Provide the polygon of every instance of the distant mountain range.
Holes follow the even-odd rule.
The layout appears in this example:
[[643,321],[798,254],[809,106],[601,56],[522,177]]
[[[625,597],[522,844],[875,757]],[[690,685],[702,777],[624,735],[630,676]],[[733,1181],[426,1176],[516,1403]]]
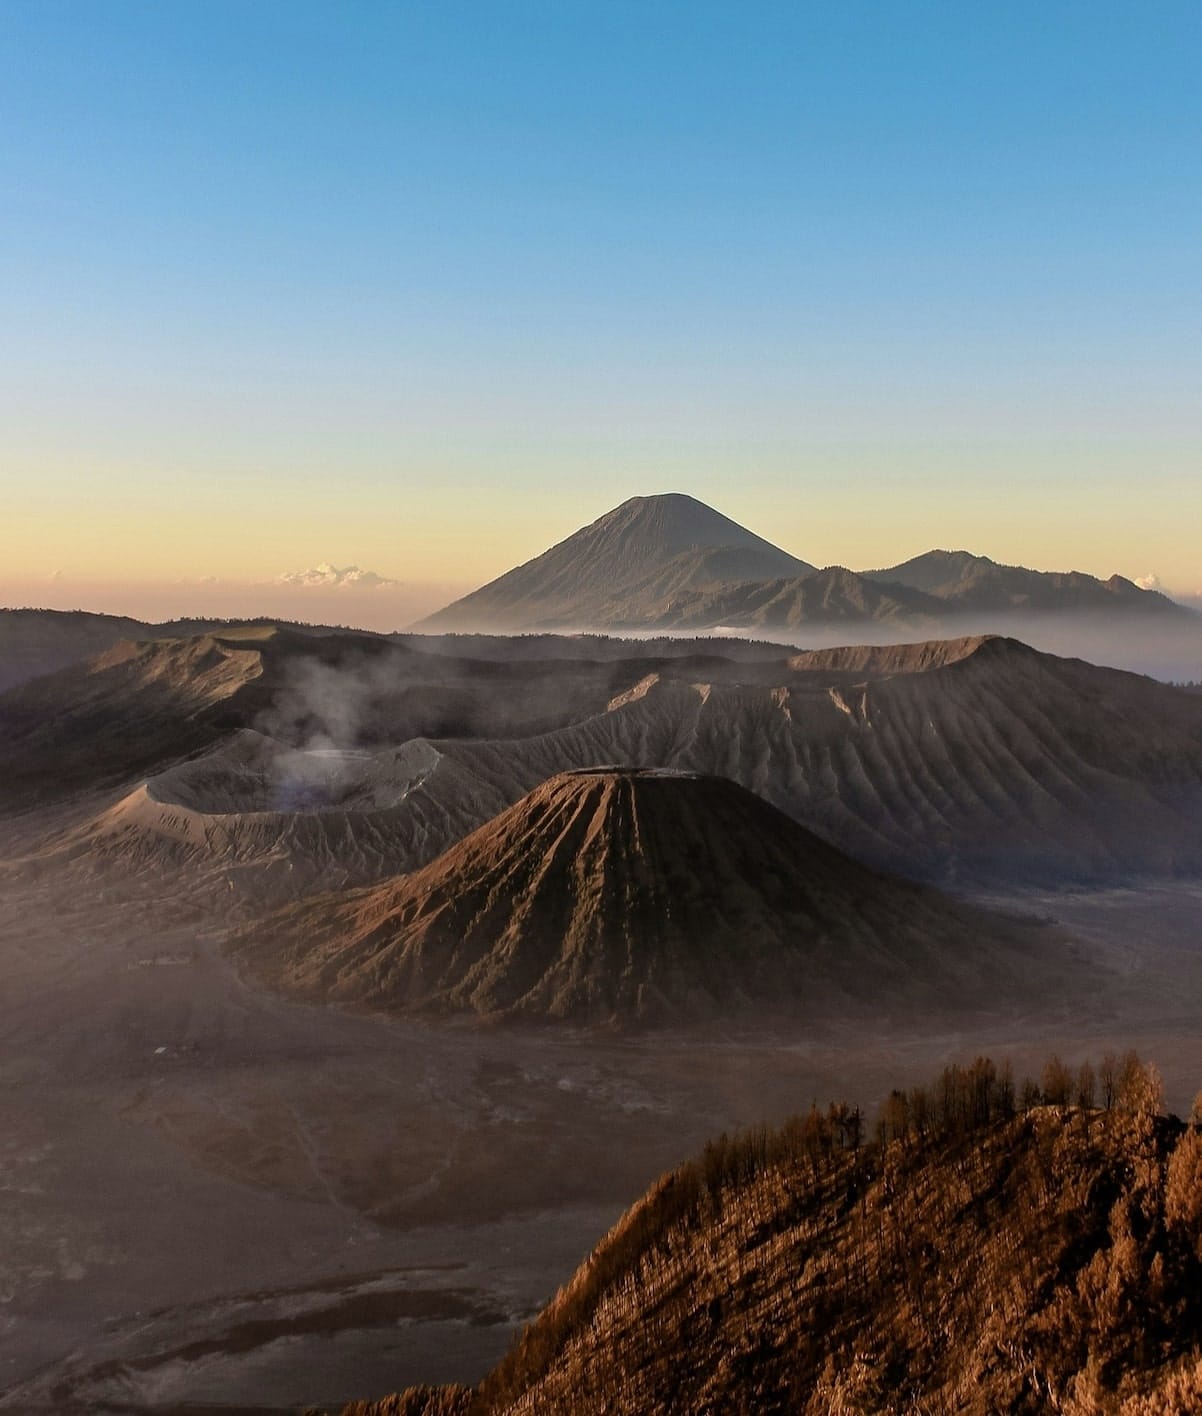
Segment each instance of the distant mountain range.
[[631,499],[544,553],[426,618],[416,628],[424,632],[472,631],[511,632],[563,629],[698,631],[717,628],[764,631],[874,622],[928,630],[956,616],[1110,612],[1184,616],[1190,613],[1163,595],[1116,575],[1105,581],[1081,572],[1050,573],[1003,565],[968,552],[935,550],[890,568],[857,572],[838,566],[819,569],[773,545],[692,497],[674,493]]
[[[1178,679],[1194,677],[1202,614],[1117,575],[1105,581],[1081,572],[1051,573],[1004,565],[968,552],[934,550],[892,567],[857,572],[841,566],[818,568],[772,544],[692,497],[676,493],[630,499],[554,547],[423,620],[408,632],[387,635],[317,624],[287,624],[288,629],[311,636],[353,633],[479,657],[511,657],[514,649],[440,642],[437,636],[559,633],[778,636],[818,643],[933,637],[998,632],[1033,638],[1043,647],[1103,661],[1114,651],[1105,629],[1112,621],[1148,623],[1181,631],[1183,650],[1170,647],[1147,663],[1130,635],[1118,662]],[[0,609],[0,690],[106,651],[120,642],[165,639],[285,622],[197,618],[158,623],[80,610]],[[1067,620],[1075,627],[1067,644],[1053,630]],[[615,655],[599,641],[592,646],[595,658]]]

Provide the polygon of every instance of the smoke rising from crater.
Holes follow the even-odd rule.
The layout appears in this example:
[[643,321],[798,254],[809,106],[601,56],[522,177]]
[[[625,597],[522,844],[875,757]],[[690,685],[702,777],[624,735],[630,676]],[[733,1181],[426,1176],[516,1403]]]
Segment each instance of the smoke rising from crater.
[[[357,747],[368,706],[379,691],[381,675],[377,666],[358,655],[333,664],[305,658],[290,662],[285,681],[269,709],[259,716],[255,726],[260,731],[307,751]],[[386,670],[386,677],[395,680],[395,674]]]

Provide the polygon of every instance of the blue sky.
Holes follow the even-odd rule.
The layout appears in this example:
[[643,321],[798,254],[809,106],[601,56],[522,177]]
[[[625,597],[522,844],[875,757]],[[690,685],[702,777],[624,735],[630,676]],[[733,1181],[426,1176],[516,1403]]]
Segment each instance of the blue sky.
[[810,560],[869,566],[951,543],[1038,566],[1146,572],[1193,591],[1195,526],[1202,521],[1202,8],[1196,4],[450,5],[0,0],[0,482],[10,514],[0,553],[14,584],[53,573],[97,585],[209,576],[245,582],[330,559],[413,581],[474,581],[524,559],[632,493],[687,489]]

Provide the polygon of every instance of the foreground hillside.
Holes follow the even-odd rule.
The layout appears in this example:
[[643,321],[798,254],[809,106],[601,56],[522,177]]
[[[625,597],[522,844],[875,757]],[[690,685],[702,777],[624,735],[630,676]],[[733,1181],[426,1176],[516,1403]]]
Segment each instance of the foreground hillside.
[[992,1412],[1121,1413],[1126,1416],[1199,1410],[1202,1398],[1202,1134],[1158,1114],[1154,1073],[1129,1066],[1124,1094],[1110,1110],[1062,1103],[1093,1100],[1090,1074],[1076,1081],[1053,1061],[1040,1096],[1027,1087],[1029,1109],[1018,1113],[1007,1074],[980,1060],[971,1069],[948,1069],[935,1087],[892,1096],[882,1110],[879,1144],[859,1145],[859,1114],[841,1108],[709,1146],[701,1158],[664,1177],[620,1222],[480,1388],[417,1389],[347,1410],[354,1416],[496,1416],[540,1412]]
[[661,770],[608,767],[557,775],[418,872],[375,887],[317,896],[270,915],[235,938],[232,948],[244,968],[270,983],[310,997],[359,1001],[393,1011],[420,1009],[604,1023],[739,1015],[832,1016],[869,1003],[880,1017],[914,1005],[930,1010],[996,1005],[1002,999],[1067,996],[1072,976],[1084,984],[1065,940],[1049,929],[979,910],[926,887],[867,869],[731,780]]

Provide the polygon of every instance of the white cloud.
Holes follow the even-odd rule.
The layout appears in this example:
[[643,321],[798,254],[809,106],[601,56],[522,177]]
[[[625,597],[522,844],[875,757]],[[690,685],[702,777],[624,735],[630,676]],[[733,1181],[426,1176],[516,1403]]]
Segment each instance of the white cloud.
[[399,587],[401,582],[382,576],[371,570],[364,570],[357,566],[338,567],[328,562],[322,562],[316,566],[302,571],[285,573],[276,577],[274,584],[292,587],[309,588],[333,588],[385,589]]
[[1163,585],[1159,576],[1153,572],[1148,572],[1147,574],[1137,577],[1134,582],[1138,587],[1144,590],[1163,591]]

